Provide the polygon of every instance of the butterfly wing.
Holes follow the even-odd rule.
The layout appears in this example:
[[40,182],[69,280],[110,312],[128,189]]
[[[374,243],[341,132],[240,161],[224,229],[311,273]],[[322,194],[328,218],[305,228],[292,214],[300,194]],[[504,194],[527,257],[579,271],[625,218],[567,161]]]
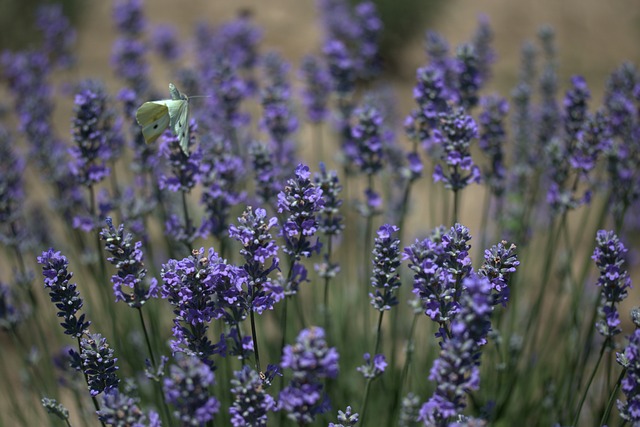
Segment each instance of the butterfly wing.
[[170,124],[176,136],[179,140],[180,146],[185,155],[189,155],[188,149],[189,141],[189,124],[188,120],[189,106],[188,100],[184,99],[179,100],[174,100],[166,101],[169,112],[170,120]]
[[147,144],[153,143],[164,131],[170,124],[170,112],[166,101],[153,101],[149,102],[146,102],[141,106],[138,109],[136,113],[136,119],[139,125],[142,126],[142,131],[144,139]]

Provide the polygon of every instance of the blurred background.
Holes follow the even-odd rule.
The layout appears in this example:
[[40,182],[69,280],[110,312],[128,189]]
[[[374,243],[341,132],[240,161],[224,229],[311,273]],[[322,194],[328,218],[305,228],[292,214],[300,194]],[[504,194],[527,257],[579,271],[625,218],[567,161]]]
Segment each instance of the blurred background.
[[[385,26],[383,45],[387,71],[400,88],[409,90],[413,83],[416,68],[424,63],[423,38],[425,29],[437,30],[448,40],[452,48],[472,35],[479,15],[486,14],[494,31],[494,46],[498,55],[489,89],[505,94],[514,86],[518,69],[519,51],[524,40],[534,40],[541,24],[549,24],[556,29],[561,85],[565,88],[569,75],[580,74],[585,76],[596,100],[601,95],[605,77],[625,59],[636,63],[640,57],[640,3],[636,0],[619,0],[612,2],[593,0],[487,0],[480,2],[472,0],[376,0]],[[150,25],[169,23],[177,27],[183,39],[191,36],[198,22],[204,21],[216,24],[232,19],[241,11],[249,11],[264,30],[263,49],[276,49],[297,66],[305,53],[320,51],[321,29],[314,0],[238,0],[230,1],[190,0],[179,2],[172,0],[153,0],[145,3],[145,13]],[[77,50],[79,74],[114,82],[114,76],[108,64],[115,33],[111,15],[111,2],[92,0],[62,0],[66,12],[78,30]],[[35,0],[0,0],[2,12],[0,20],[3,30],[0,35],[0,48],[21,48],[33,43],[33,22],[36,5],[46,2]]]

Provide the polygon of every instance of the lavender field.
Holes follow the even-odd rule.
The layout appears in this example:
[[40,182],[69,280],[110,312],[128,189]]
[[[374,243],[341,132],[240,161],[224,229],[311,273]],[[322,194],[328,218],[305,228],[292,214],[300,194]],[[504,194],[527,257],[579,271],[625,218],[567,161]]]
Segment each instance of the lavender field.
[[[150,20],[143,0],[114,0],[92,35],[94,54],[109,50],[108,72],[86,57],[86,38],[77,38],[84,21],[52,2],[35,9],[30,42],[0,51],[0,247],[0,426],[560,426],[640,426],[640,304],[634,291],[640,227],[640,70],[632,60],[606,63],[606,77],[571,70],[576,54],[564,65],[558,28],[542,22],[521,40],[517,62],[503,62],[490,15],[480,15],[455,43],[427,26],[417,28],[418,55],[398,54],[398,30],[386,1],[314,0],[314,28],[306,36],[281,28],[275,39],[259,23],[269,7],[238,10],[231,19],[207,21],[206,16],[190,29]],[[299,48],[273,49],[278,36]],[[454,14],[434,9],[430,12],[449,20]],[[494,80],[511,74],[513,83]]]

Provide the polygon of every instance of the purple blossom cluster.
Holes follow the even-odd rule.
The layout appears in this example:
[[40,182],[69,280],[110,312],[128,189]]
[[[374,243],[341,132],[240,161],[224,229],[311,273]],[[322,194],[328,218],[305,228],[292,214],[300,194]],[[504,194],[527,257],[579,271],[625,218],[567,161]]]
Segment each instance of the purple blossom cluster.
[[89,187],[100,182],[110,175],[105,163],[105,154],[107,147],[108,125],[105,121],[106,109],[106,95],[100,87],[96,85],[91,89],[84,89],[75,96],[73,128],[72,134],[75,145],[70,150],[71,157],[70,170],[75,176],[79,184]]
[[400,241],[396,234],[400,230],[396,225],[385,224],[378,229],[373,251],[371,286],[375,288],[375,293],[369,293],[370,302],[375,309],[381,311],[388,310],[399,303],[396,294],[401,284],[398,269],[400,265]]
[[297,260],[301,257],[310,257],[313,252],[319,251],[321,244],[317,238],[315,243],[310,240],[316,233],[318,229],[317,215],[325,205],[322,189],[311,181],[309,167],[300,163],[295,169],[295,177],[288,180],[284,190],[278,194],[278,213],[287,213],[287,218],[282,225],[282,235],[285,241],[285,245],[283,249],[292,259]]
[[[142,241],[137,241],[132,244],[133,237],[131,233],[125,233],[124,224],[120,225],[116,231],[111,218],[106,218],[107,227],[101,231],[100,237],[105,243],[105,250],[112,255],[107,260],[116,267],[118,273],[111,277],[116,302],[121,301],[126,302],[130,307],[139,308],[152,298],[158,298],[158,286],[156,278],[152,278],[146,283],[147,270],[143,262]],[[124,292],[123,287],[132,289],[131,293]]]
[[245,365],[241,370],[234,372],[234,377],[231,381],[231,392],[234,396],[234,400],[229,410],[231,417],[231,425],[234,427],[252,426],[261,427],[267,426],[267,417],[268,413],[273,411],[277,408],[277,404],[275,400],[271,395],[267,394],[263,386],[263,381],[260,376],[256,371]]
[[316,416],[325,412],[329,409],[328,399],[323,390],[322,380],[326,378],[335,378],[338,373],[338,362],[339,356],[337,350],[327,345],[324,329],[317,327],[311,327],[300,332],[295,344],[284,347],[281,364],[282,370],[290,370],[292,377],[290,383],[280,393],[278,401],[278,409],[287,412],[287,417],[298,424],[308,424],[313,422]]
[[[115,110],[102,82],[88,81],[52,86],[69,77],[63,70],[73,64],[74,31],[61,6],[47,5],[36,12],[36,26],[43,37],[28,50],[0,54],[0,70],[11,98],[17,133],[0,126],[0,241],[6,250],[3,267],[11,279],[0,278],[0,328],[15,340],[9,360],[20,360],[21,388],[79,400],[68,407],[84,410],[88,390],[98,420],[105,425],[199,425],[265,426],[286,418],[298,425],[355,426],[368,416],[380,425],[478,426],[513,423],[519,416],[541,424],[578,425],[604,413],[600,425],[617,421],[610,411],[620,388],[626,401],[618,401],[619,417],[634,425],[639,422],[637,357],[640,335],[634,332],[617,360],[622,367],[617,384],[596,376],[619,372],[603,357],[628,326],[618,312],[631,287],[633,249],[620,243],[640,226],[634,215],[640,204],[640,70],[626,62],[610,74],[601,108],[590,106],[592,85],[581,75],[562,82],[554,29],[542,27],[537,44],[525,43],[517,85],[508,98],[483,93],[496,57],[488,18],[482,16],[471,39],[452,49],[442,34],[427,32],[425,63],[418,68],[412,94],[415,104],[403,123],[409,145],[394,138],[400,115],[382,77],[383,16],[371,1],[317,0],[324,31],[320,55],[305,56],[298,65],[300,85],[290,83],[291,64],[280,53],[259,51],[262,33],[247,9],[221,24],[198,23],[188,43],[178,37],[178,27],[147,23],[142,0],[116,0],[111,12],[117,34],[110,63],[124,87],[117,96],[123,111]],[[191,94],[188,148],[172,130],[176,108],[163,109],[170,100],[156,101],[152,121],[167,128],[158,144],[147,144],[135,119],[141,103],[158,99],[149,76],[152,51],[176,84]],[[78,257],[80,284],[74,284],[67,257],[51,248],[36,258],[63,331],[77,342],[77,348],[56,348],[53,362],[45,358],[51,338],[32,286],[32,248],[59,246]],[[595,222],[595,207],[584,207],[584,230],[596,223],[617,231],[598,230],[592,259],[599,270],[597,302],[580,286],[587,276],[588,256],[573,247],[580,237],[571,225],[575,208],[589,203],[593,195],[607,198]],[[477,269],[472,268],[470,230],[458,222],[463,188],[482,179],[486,186]],[[415,380],[417,371],[425,373],[434,355],[415,346],[422,312],[433,322],[437,355],[428,375],[431,385]],[[341,170],[331,170],[322,162],[315,176],[297,155],[307,155],[310,134],[332,153]],[[54,118],[57,94],[74,98],[71,133],[58,138]],[[453,207],[448,204],[449,193],[425,193],[420,185],[424,169],[432,166],[432,178],[453,192]],[[33,182],[27,173],[36,172],[57,216],[32,197]],[[44,397],[43,408],[67,423],[76,416],[55,400]],[[379,313],[375,346],[358,362],[372,337],[367,299]],[[7,419],[34,423],[11,393]],[[570,335],[551,353],[539,327]],[[412,272],[413,286],[408,308],[401,288],[402,262]],[[113,299],[138,309],[140,329],[128,323],[131,310],[120,313]],[[481,357],[495,357],[484,367],[493,380],[479,394]],[[111,270],[86,247],[93,240],[106,251]],[[520,270],[520,257],[513,242],[528,248],[526,277]],[[485,155],[483,169],[472,157],[474,138]],[[611,394],[606,400],[593,395],[592,383]],[[572,369],[562,372],[553,357],[568,359]],[[594,318],[586,328],[579,313],[590,309]],[[172,329],[163,328],[167,306],[172,310]],[[549,310],[545,304],[559,296],[562,309]],[[640,309],[633,310],[630,320],[640,328]],[[347,199],[364,189],[365,203]],[[593,364],[592,349],[601,343],[600,359]],[[345,406],[361,393],[361,407]],[[442,223],[425,236],[420,227]],[[414,241],[400,253],[400,244],[407,236]],[[588,382],[581,379],[590,365],[594,371]],[[386,372],[381,388],[369,387]],[[536,251],[545,234],[548,238],[545,250]],[[291,328],[301,332],[290,346]],[[578,270],[580,254],[587,258],[583,270]],[[306,269],[314,263],[318,274],[312,277]],[[508,303],[513,306],[509,315],[499,316]],[[484,242],[494,237],[500,242],[488,248]],[[338,379],[340,347],[344,371]],[[95,324],[112,327],[97,334]],[[396,307],[384,324],[382,314]],[[545,268],[533,270],[539,257]],[[107,291],[110,274],[114,298]],[[490,338],[494,347],[482,354]],[[331,402],[346,410],[333,412]],[[93,323],[82,312],[89,307]]]
[[382,68],[381,56],[379,51],[380,40],[383,24],[374,2],[366,1],[361,2],[353,7],[346,0],[318,0],[317,5],[323,22],[325,46],[334,43],[340,43],[347,49],[346,53],[353,58],[353,70],[360,79],[373,79],[380,75]]
[[[278,224],[276,217],[268,218],[265,209],[258,208],[254,212],[252,207],[248,207],[238,219],[239,226],[229,225],[229,236],[233,239],[238,241],[242,246],[240,253],[243,257],[245,262],[241,267],[246,275],[247,290],[240,300],[245,300],[246,310],[251,310],[261,315],[263,311],[273,309],[274,304],[281,300],[284,296],[284,291],[278,284],[273,282],[269,276],[271,272],[279,268],[278,248],[269,231]],[[228,301],[231,305],[238,296],[231,297],[230,294]]]
[[150,427],[161,427],[159,416],[156,412],[151,411],[147,414],[138,406],[140,399],[135,397],[131,397],[119,391],[114,387],[105,392],[103,396],[101,409],[97,412],[99,421],[107,425],[125,425],[138,426],[147,425]]
[[436,389],[433,395],[421,408],[419,418],[425,425],[442,426],[449,425],[448,421],[460,414],[466,405],[465,396],[469,391],[478,389],[480,380],[479,369],[481,347],[486,344],[486,338],[491,326],[490,318],[492,311],[490,300],[491,285],[487,279],[472,274],[464,280],[463,286],[466,290],[460,301],[460,312],[451,325],[451,336],[443,342],[439,357],[434,363],[428,378],[436,383]]
[[596,325],[598,332],[604,336],[610,338],[620,333],[620,320],[617,305],[628,296],[628,290],[631,286],[631,278],[623,267],[627,250],[617,236],[612,231],[598,230],[596,237],[596,245],[592,257],[597,266],[600,273],[597,285],[601,288],[599,311],[602,319]]
[[211,368],[196,357],[187,357],[179,358],[178,362],[171,365],[168,373],[163,382],[163,390],[168,404],[174,405],[173,417],[182,425],[203,425],[213,420],[220,409],[220,402],[214,397],[209,394],[209,390],[215,383],[214,373]]
[[118,359],[114,357],[114,349],[109,346],[105,338],[98,334],[88,334],[80,339],[80,357],[82,369],[86,376],[91,396],[95,396],[102,393],[117,387],[120,381],[115,372],[119,369],[116,363]]
[[310,122],[316,124],[325,121],[328,115],[329,111],[327,107],[328,99],[331,92],[331,77],[326,66],[318,56],[308,55],[303,59],[300,70],[300,75],[305,85],[302,95],[302,99],[307,113],[307,117]]
[[626,398],[625,402],[618,400],[617,403],[621,417],[625,420],[634,423],[640,422],[640,329],[636,329],[633,334],[629,337],[629,342],[623,353],[618,353],[616,358],[619,364],[625,368],[625,374],[621,388]]
[[489,157],[490,167],[486,169],[483,175],[492,192],[496,197],[500,197],[504,194],[507,176],[505,164],[505,157],[504,150],[507,139],[504,122],[509,109],[508,104],[506,100],[497,96],[489,96],[481,99],[480,104],[482,108],[479,118],[480,131],[478,140],[480,149]]
[[203,248],[199,250],[194,250],[192,255],[181,260],[170,259],[162,268],[162,275],[163,283],[160,295],[173,306],[174,320],[173,334],[174,338],[170,343],[173,353],[181,352],[189,356],[195,356],[207,364],[213,366],[212,355],[223,353],[226,349],[223,343],[214,345],[209,338],[207,333],[211,319],[224,317],[224,312],[217,307],[214,297],[220,286],[233,284],[233,280],[238,280],[239,271],[224,263],[211,248],[205,256]]
[[82,308],[84,303],[77,289],[77,285],[68,282],[74,275],[68,271],[68,261],[66,257],[59,252],[50,249],[45,251],[37,258],[37,262],[42,265],[42,273],[44,277],[44,286],[48,289],[51,300],[58,310],[57,316],[63,319],[62,325],[64,329],[65,334],[78,338],[82,337],[87,331],[91,323],[90,321],[85,321],[85,314],[80,314],[78,318],[78,313]]
[[470,148],[471,140],[477,137],[477,127],[472,117],[466,114],[462,108],[457,108],[444,113],[439,113],[439,127],[434,131],[433,140],[441,149],[440,159],[444,165],[436,165],[433,176],[435,182],[442,181],[446,187],[456,192],[473,183],[479,183],[481,179],[480,170],[474,163],[471,156]]

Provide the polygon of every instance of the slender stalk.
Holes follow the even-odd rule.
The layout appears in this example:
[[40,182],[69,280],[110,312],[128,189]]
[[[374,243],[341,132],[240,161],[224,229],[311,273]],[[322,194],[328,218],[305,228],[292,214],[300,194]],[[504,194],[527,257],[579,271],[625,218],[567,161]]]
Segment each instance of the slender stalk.
[[[143,332],[149,355],[154,370],[157,370],[158,365],[156,361],[146,325],[142,312],[141,307],[136,307]],[[158,382],[158,388],[163,404],[163,411],[165,416],[168,421],[171,420],[170,413],[166,400],[165,396],[162,390],[162,385]]]
[[[329,295],[329,287],[330,279],[329,275],[325,275],[324,280],[324,293],[323,297],[324,319],[324,324],[327,336],[331,336],[330,326],[330,322]],[[331,269],[332,250],[333,236],[328,234],[327,239],[327,245],[326,262],[329,269]]]
[[488,222],[489,212],[491,208],[491,200],[492,198],[491,191],[487,189],[485,192],[485,195],[483,203],[482,213],[480,227],[480,243],[478,246],[477,254],[477,258],[479,261],[483,259],[483,254],[485,249],[487,245],[488,227]]
[[599,425],[604,426],[608,421],[615,399],[615,397],[620,387],[622,381],[627,372],[627,368],[624,368],[621,372],[616,383],[614,388],[609,397],[607,404],[606,409],[600,421]]
[[[364,260],[363,269],[363,289],[368,289],[369,285],[371,266],[371,249],[373,230],[373,213],[370,211],[366,219],[364,248],[363,251]],[[368,347],[368,337],[370,325],[369,310],[369,303],[367,298],[363,298],[363,309],[364,335],[365,343]],[[374,190],[373,175],[369,174],[367,177],[368,183],[368,188],[372,193]]]
[[191,234],[192,226],[189,214],[187,202],[186,197],[186,191],[181,191],[181,195],[183,212],[185,224],[185,231],[189,237],[189,241],[184,242],[187,250],[187,254],[191,252],[192,248]]
[[593,369],[590,376],[583,394],[575,414],[572,425],[577,426],[578,421],[581,410],[585,401],[590,387],[592,383],[603,357],[606,348],[609,342],[610,338],[608,337],[606,338],[601,348],[596,364]]
[[459,214],[460,194],[459,196],[460,191],[458,190],[454,190],[453,193],[454,197],[453,216],[453,221],[452,225],[458,223]]
[[414,314],[406,346],[406,354],[400,378],[399,386],[395,395],[393,405],[391,412],[391,418],[387,425],[393,425],[397,419],[401,401],[405,387],[405,383],[409,377],[408,376],[413,359],[414,345],[414,339],[415,331],[419,314]]
[[365,419],[366,411],[371,383],[373,378],[368,378],[366,382],[364,394],[363,395],[363,399],[361,405],[361,411],[359,423],[362,426],[366,426]]

